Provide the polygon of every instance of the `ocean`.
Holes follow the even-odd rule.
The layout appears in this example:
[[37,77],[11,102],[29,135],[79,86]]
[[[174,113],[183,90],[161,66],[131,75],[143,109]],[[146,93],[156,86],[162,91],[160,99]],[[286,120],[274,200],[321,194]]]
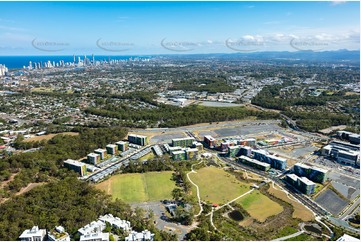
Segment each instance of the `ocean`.
[[[9,69],[16,69],[23,68],[23,66],[28,66],[30,61],[33,63],[44,63],[49,61],[53,62],[54,60],[56,63],[62,60],[65,62],[73,62],[73,57],[72,55],[70,56],[0,56],[0,64],[6,65],[5,66]],[[125,60],[131,58],[151,58],[151,56],[107,56],[101,55],[97,56],[95,55],[94,57],[96,61],[108,60],[109,57],[112,60]],[[76,56],[76,62],[78,61],[78,57],[79,57],[83,60],[84,59],[84,55],[80,56]],[[92,57],[91,55],[87,55],[88,60],[89,59],[93,58]]]

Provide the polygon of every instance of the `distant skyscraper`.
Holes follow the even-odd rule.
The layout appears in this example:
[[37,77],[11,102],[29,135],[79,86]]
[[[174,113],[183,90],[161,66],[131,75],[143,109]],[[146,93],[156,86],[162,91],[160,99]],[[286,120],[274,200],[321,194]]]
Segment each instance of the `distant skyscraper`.
[[76,62],[76,57],[77,56],[73,55],[73,64],[77,63]]
[[78,64],[80,64],[81,60],[80,56],[79,58],[78,56]]
[[84,56],[84,65],[88,64],[87,63],[87,58],[85,54]]
[[29,70],[33,69],[32,68],[32,63],[33,62],[29,61]]
[[95,58],[93,53],[92,56],[92,64],[95,65]]

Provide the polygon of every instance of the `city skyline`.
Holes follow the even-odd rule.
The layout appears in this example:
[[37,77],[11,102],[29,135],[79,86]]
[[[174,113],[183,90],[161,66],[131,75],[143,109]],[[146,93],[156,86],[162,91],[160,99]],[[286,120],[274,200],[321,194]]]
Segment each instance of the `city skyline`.
[[[298,51],[307,50],[320,51],[346,49],[351,50],[359,50],[360,41],[359,24],[359,2],[344,2],[336,1],[333,2],[146,2],[0,2],[0,8],[4,10],[0,19],[0,55],[67,55],[89,53],[97,55],[189,54],[249,52],[268,51]],[[28,9],[32,9],[30,15]]]

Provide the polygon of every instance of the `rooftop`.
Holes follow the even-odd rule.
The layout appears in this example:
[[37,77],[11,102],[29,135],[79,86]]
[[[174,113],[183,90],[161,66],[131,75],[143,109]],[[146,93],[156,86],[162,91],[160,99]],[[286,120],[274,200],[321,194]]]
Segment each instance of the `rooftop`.
[[39,227],[38,226],[34,226],[30,229],[28,229],[23,232],[19,237],[20,239],[23,238],[27,238],[36,236],[37,237],[42,237],[43,239],[44,235],[45,237],[46,231],[45,229],[39,229]]
[[309,185],[314,185],[316,184],[307,178],[305,177],[299,177],[298,179],[304,183],[304,184]]
[[75,166],[79,166],[80,167],[86,164],[79,162],[75,160],[69,159],[68,159],[64,161],[64,163],[69,164]]

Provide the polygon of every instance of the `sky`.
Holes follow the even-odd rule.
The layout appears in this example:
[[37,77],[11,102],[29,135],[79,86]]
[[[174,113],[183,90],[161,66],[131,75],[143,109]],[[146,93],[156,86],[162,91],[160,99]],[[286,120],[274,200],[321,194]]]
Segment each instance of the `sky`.
[[320,51],[345,49],[360,50],[360,3],[339,1],[327,2],[292,2],[284,1],[282,2],[0,2],[0,55],[71,55],[94,54],[115,55],[225,53],[265,51],[292,51],[307,50]]

